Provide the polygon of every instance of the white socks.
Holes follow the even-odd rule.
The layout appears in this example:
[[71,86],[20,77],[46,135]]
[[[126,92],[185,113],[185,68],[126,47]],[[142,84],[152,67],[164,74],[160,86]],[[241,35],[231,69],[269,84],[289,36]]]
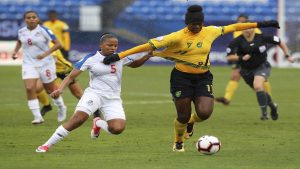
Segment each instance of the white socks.
[[96,121],[96,125],[105,131],[110,134],[113,134],[108,130],[108,126],[107,122],[101,119]]
[[59,142],[60,141],[69,134],[69,131],[67,130],[61,125],[62,126],[59,126],[53,134],[45,144],[42,145],[44,146],[48,146],[49,148],[53,145]]
[[52,99],[55,105],[58,106],[59,109],[66,107],[64,103],[63,99],[60,95],[57,99],[53,99],[52,97]]
[[32,113],[34,117],[34,119],[42,119],[42,117],[40,113],[40,108],[38,99],[34,99],[32,100],[28,100],[28,106]]

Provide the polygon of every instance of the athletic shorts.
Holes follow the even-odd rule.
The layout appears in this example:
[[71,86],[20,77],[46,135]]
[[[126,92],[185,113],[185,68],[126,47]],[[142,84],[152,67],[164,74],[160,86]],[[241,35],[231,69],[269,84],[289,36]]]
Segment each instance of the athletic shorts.
[[213,98],[213,76],[210,71],[200,74],[195,74],[187,73],[179,71],[175,68],[174,68],[171,73],[170,86],[170,91],[174,100],[177,100],[183,98],[193,98],[199,96],[204,96]]
[[[68,76],[71,71],[67,72],[61,73],[56,73],[57,77],[62,80],[64,80],[65,77]],[[71,81],[69,85],[71,85],[75,83],[76,82],[75,78],[72,82]]]
[[269,78],[271,71],[271,67],[269,63],[267,62],[264,63],[258,67],[254,69],[241,69],[240,73],[246,83],[252,88],[253,88],[254,77],[257,76],[261,76],[265,78],[267,80]]
[[42,67],[36,67],[29,65],[22,65],[22,79],[41,79],[42,83],[45,83],[43,84],[49,83],[53,81],[57,78],[56,74],[56,70],[55,63],[51,64],[45,65]]
[[120,97],[109,97],[90,91],[85,90],[85,91],[78,103],[75,111],[82,111],[86,113],[90,116],[91,115],[98,109],[99,109],[102,114],[105,121],[108,121],[114,119],[126,119],[124,110],[122,105],[122,101]]

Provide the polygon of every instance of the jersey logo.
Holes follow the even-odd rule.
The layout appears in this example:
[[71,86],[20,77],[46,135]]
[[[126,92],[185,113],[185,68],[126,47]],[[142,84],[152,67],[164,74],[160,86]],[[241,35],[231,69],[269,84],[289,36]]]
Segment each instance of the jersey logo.
[[187,53],[187,51],[184,51],[180,50],[173,53],[183,55]]
[[177,98],[181,96],[181,91],[177,91],[176,90],[175,95]]
[[192,44],[192,42],[187,42],[187,46],[189,49]]
[[198,48],[201,48],[202,46],[202,42],[198,42],[197,45]]

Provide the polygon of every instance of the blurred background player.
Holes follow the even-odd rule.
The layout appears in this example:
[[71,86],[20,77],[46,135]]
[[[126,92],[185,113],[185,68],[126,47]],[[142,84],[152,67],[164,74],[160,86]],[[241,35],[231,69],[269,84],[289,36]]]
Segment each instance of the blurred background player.
[[[55,57],[56,61],[56,71],[57,79],[54,81],[58,84],[56,85],[60,85],[62,80],[72,71],[73,67],[72,63],[66,60],[63,56],[60,50],[56,50],[58,51],[53,52],[53,56]],[[39,81],[38,86],[38,98],[40,102],[43,106],[41,110],[41,115],[43,116],[48,112],[52,110],[52,107],[49,101],[48,95],[44,89],[41,83]],[[83,94],[83,92],[80,85],[76,79],[75,79],[69,83],[68,86],[69,89],[73,96],[74,96],[78,99],[80,99]],[[97,110],[94,114],[95,117],[99,117],[99,110]]]
[[104,58],[116,52],[118,45],[118,40],[116,36],[112,34],[106,34],[101,37],[99,46],[100,50],[94,53],[88,55],[75,64],[75,67],[72,71],[63,81],[58,89],[51,93],[51,97],[56,97],[61,94],[66,86],[84,71],[88,70],[90,75],[89,87],[84,92],[82,97],[78,103],[74,114],[69,121],[60,126],[56,130],[46,143],[36,149],[36,152],[47,152],[49,148],[67,136],[70,132],[83,124],[89,117],[92,114],[99,108],[103,114],[103,120],[99,118],[94,119],[94,124],[91,133],[91,138],[97,138],[100,133],[100,128],[109,133],[117,135],[122,133],[125,128],[126,120],[121,98],[120,96],[121,92],[122,71],[123,65],[127,65],[130,67],[138,67],[144,64],[152,55],[146,55],[137,59],[129,57],[109,65],[102,64]]
[[[227,85],[225,89],[225,92],[224,97],[216,97],[215,100],[217,102],[223,103],[224,105],[228,105],[232,99],[234,94],[238,87],[240,78],[241,77],[240,72],[240,66],[238,62],[236,61],[230,61],[229,64],[231,65],[232,69],[231,73],[230,80]],[[237,23],[243,23],[248,22],[248,16],[244,14],[240,14],[237,19]],[[266,92],[268,92],[269,95],[271,95],[271,86],[268,80],[264,84]],[[233,32],[233,38],[237,38],[238,36],[242,35],[242,31],[235,31],[237,32]],[[255,33],[260,34],[261,32],[262,31],[258,28],[256,28],[254,29]]]
[[60,50],[63,55],[67,60],[69,56],[69,51],[71,47],[71,41],[70,37],[69,28],[68,24],[58,19],[58,13],[54,10],[50,10],[47,12],[48,20],[43,23],[43,25],[50,29],[55,34],[57,38],[60,42],[62,44],[62,48]]
[[[158,49],[164,49],[164,50],[152,53],[154,56],[158,56],[176,62],[175,66],[171,73],[170,84],[170,90],[175,104],[177,117],[174,121],[175,135],[173,151],[178,152],[184,152],[184,136],[185,132],[192,133],[194,122],[201,122],[207,120],[212,115],[214,106],[213,83],[213,76],[209,69],[210,69],[210,64],[209,55],[212,43],[219,37],[225,34],[236,31],[259,27],[279,27],[278,22],[276,21],[271,21],[252,23],[238,23],[225,26],[204,26],[204,15],[202,11],[202,7],[198,5],[193,5],[188,7],[185,16],[185,22],[186,26],[182,29],[176,32],[166,35],[151,39],[146,43],[122,52],[118,54],[114,54],[109,57],[105,57],[103,61],[105,64],[109,64],[120,59],[132,54],[145,51],[152,51]],[[192,103],[194,104],[196,113],[191,114],[191,107]]]
[[240,74],[248,85],[256,92],[256,96],[261,110],[261,120],[268,120],[267,107],[268,105],[271,109],[271,116],[272,120],[278,120],[277,104],[273,102],[271,97],[265,90],[264,86],[264,82],[268,80],[271,72],[271,66],[267,59],[267,44],[275,44],[279,46],[283,51],[285,55],[289,62],[294,62],[296,58],[290,56],[288,48],[285,43],[280,41],[279,37],[275,36],[270,36],[262,34],[257,34],[254,29],[249,29],[243,31],[242,35],[234,39],[230,44],[227,50],[228,54],[227,60],[232,61],[238,61],[241,68]]
[[[44,87],[49,94],[54,91],[57,87],[55,83],[56,76],[55,69],[55,61],[52,55],[51,55],[54,51],[58,50],[61,46],[59,42],[56,38],[54,34],[46,28],[39,25],[40,21],[38,15],[35,11],[27,11],[24,15],[26,26],[22,28],[18,31],[18,38],[14,52],[11,57],[16,60],[16,54],[22,46],[24,56],[22,64],[22,77],[26,91],[29,109],[31,110],[34,117],[32,124],[39,124],[45,122],[40,112],[39,103],[37,97],[37,82],[39,78],[42,82]],[[63,121],[66,117],[66,107],[61,96],[57,95],[54,99],[55,104],[58,106],[58,120],[59,122]],[[54,44],[50,49],[49,46],[50,42]]]

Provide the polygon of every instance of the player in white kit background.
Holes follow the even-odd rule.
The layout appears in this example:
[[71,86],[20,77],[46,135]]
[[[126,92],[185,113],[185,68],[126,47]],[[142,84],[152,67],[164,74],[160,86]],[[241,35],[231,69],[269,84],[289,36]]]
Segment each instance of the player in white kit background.
[[[39,124],[44,122],[44,120],[40,113],[40,109],[39,104],[36,93],[37,87],[37,82],[40,78],[48,94],[52,93],[58,86],[53,82],[56,78],[56,72],[55,61],[51,53],[61,48],[61,45],[52,32],[48,29],[44,27],[39,25],[40,21],[38,15],[35,11],[27,11],[24,15],[26,26],[18,30],[18,37],[14,51],[12,55],[12,59],[16,59],[16,54],[22,46],[23,51],[22,74],[22,79],[23,79],[26,91],[29,109],[30,109],[34,117],[32,124]],[[60,95],[56,95],[53,100],[58,107],[58,116],[57,121],[62,122],[66,117],[66,107],[61,96]],[[50,41],[55,45],[49,49]]]
[[140,66],[153,55],[144,52],[142,56],[132,56],[108,65],[103,64],[103,59],[108,56],[116,52],[118,45],[118,40],[116,36],[112,34],[104,34],[100,39],[100,51],[90,54],[86,56],[75,64],[75,67],[72,71],[63,81],[58,89],[51,93],[51,97],[56,97],[62,93],[64,89],[72,80],[80,75],[82,71],[88,70],[90,78],[89,87],[85,89],[84,93],[77,105],[74,114],[69,121],[58,127],[49,140],[37,148],[35,152],[47,152],[50,147],[58,142],[68,135],[73,130],[80,126],[98,109],[99,109],[103,116],[103,119],[97,118],[93,119],[93,127],[91,133],[91,138],[97,138],[100,133],[100,129],[102,129],[108,133],[113,134],[120,134],[125,128],[126,119],[120,95],[121,93],[121,81],[123,64],[134,68]]

